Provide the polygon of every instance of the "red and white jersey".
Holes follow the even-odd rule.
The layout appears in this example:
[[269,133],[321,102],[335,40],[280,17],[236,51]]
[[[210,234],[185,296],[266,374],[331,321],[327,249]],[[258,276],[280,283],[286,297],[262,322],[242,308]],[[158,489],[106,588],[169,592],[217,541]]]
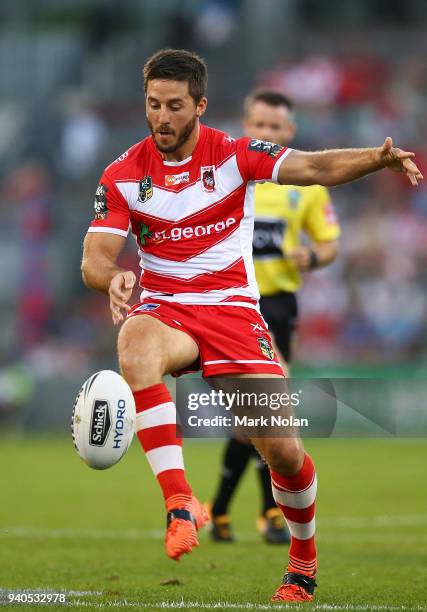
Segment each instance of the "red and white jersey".
[[252,260],[252,240],[254,220],[254,182],[259,181],[276,181],[280,165],[291,149],[263,141],[247,138],[234,139],[220,131],[201,125],[198,142],[191,157],[178,162],[164,161],[151,136],[136,144],[123,154],[103,172],[95,197],[95,217],[88,231],[113,233],[127,237],[129,225],[138,245],[142,271],[140,285],[143,289],[141,297],[191,304],[222,304],[255,306],[259,298]]

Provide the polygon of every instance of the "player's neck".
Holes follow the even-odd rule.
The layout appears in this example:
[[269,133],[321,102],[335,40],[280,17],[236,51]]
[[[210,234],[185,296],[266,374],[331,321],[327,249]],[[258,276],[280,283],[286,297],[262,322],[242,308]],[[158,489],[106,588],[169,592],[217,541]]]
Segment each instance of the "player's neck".
[[200,124],[198,119],[194,128],[187,141],[180,148],[173,152],[169,153],[161,153],[165,161],[180,162],[190,157],[192,154],[197,144],[199,138],[200,132]]

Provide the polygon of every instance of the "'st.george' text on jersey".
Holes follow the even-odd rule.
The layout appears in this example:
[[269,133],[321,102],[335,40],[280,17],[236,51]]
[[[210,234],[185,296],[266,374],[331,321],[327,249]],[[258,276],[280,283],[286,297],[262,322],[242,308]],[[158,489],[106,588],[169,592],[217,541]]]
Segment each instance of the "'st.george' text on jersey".
[[257,181],[277,181],[280,165],[291,149],[267,142],[248,138],[233,139],[223,132],[201,125],[198,142],[191,157],[178,162],[170,162],[163,159],[151,136],[136,144],[123,154],[104,171],[95,195],[95,217],[88,231],[112,233],[126,237],[130,227],[138,245],[142,271],[140,282],[142,289],[141,300],[148,297],[186,304],[220,304],[256,306],[259,296],[252,260],[252,245],[254,218],[254,188]]

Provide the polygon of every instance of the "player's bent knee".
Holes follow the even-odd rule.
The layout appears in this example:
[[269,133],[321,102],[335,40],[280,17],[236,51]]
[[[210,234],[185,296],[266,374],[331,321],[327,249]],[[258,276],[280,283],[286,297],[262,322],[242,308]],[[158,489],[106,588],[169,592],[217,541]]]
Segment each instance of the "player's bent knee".
[[304,450],[301,442],[297,437],[274,439],[268,441],[265,447],[265,457],[271,469],[285,476],[290,476],[297,473],[301,469],[304,459]]

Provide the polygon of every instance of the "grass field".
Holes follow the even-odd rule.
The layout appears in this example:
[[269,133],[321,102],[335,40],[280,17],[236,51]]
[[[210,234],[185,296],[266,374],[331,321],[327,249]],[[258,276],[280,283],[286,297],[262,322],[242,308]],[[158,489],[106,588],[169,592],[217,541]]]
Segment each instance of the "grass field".
[[[107,609],[111,606],[153,610],[165,608],[231,610],[252,609],[257,610],[280,609],[280,605],[270,604],[270,598],[281,579],[286,559],[286,547],[265,545],[253,529],[259,500],[253,466],[247,474],[233,506],[233,514],[238,542],[233,545],[211,543],[206,532],[201,535],[201,547],[178,564],[170,561],[163,552],[164,514],[159,489],[136,442],[120,464],[104,472],[91,471],[77,458],[69,438],[1,438],[0,443],[1,486],[0,523],[0,597],[4,602],[7,590],[34,592],[38,590],[66,591],[71,609],[83,607]],[[319,573],[316,603],[307,607],[321,609],[427,610],[427,440],[310,440],[306,446],[315,459],[319,476],[318,520]],[[186,459],[189,475],[195,491],[202,499],[208,499],[216,483],[220,446],[218,442],[191,441],[186,443]],[[20,609],[39,609],[44,606],[21,605]],[[59,610],[65,607],[51,604],[49,610]]]

